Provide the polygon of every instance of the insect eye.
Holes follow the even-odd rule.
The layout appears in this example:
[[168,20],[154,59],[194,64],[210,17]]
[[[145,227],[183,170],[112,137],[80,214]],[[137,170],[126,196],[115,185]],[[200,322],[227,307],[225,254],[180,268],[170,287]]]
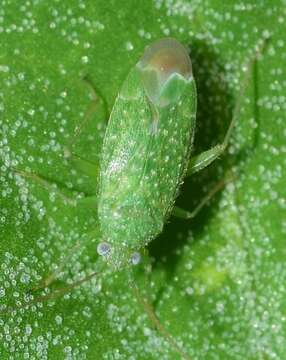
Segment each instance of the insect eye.
[[[175,91],[171,91],[167,99],[161,99],[161,94],[164,87],[176,74],[178,78],[189,80],[192,75],[192,66],[190,58],[185,48],[177,41],[174,39],[168,38],[157,41],[146,49],[142,57],[137,65],[137,67],[141,73],[144,87],[148,97],[153,103],[159,106],[167,106],[172,100],[175,101],[178,99],[171,98]],[[177,83],[173,86],[178,87]]]
[[101,256],[106,256],[110,253],[111,249],[110,243],[109,245],[107,242],[102,242],[98,244],[97,249],[97,253]]
[[131,255],[130,260],[131,264],[133,265],[137,265],[139,264],[141,260],[141,256],[139,252],[135,252]]

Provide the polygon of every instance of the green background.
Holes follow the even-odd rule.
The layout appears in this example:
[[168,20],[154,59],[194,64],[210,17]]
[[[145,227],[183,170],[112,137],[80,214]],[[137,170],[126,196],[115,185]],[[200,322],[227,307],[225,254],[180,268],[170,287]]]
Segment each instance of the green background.
[[[0,9],[0,312],[0,359],[177,359],[181,358],[155,329],[128,286],[126,273],[111,274],[107,272],[65,295],[42,302],[31,302],[31,296],[54,291],[82,278],[95,270],[97,238],[92,243],[87,233],[96,227],[96,205],[82,201],[76,207],[70,200],[78,195],[96,195],[96,179],[83,175],[75,161],[68,161],[64,155],[68,148],[87,160],[98,163],[102,138],[108,113],[130,68],[138,61],[146,45],[159,38],[171,36],[179,40],[189,49],[198,89],[198,120],[195,148],[196,153],[221,141],[228,125],[245,76],[245,69],[257,46],[270,36],[269,45],[253,68],[250,81],[241,100],[241,112],[227,152],[222,158],[205,170],[184,183],[178,203],[190,211],[217,181],[231,174],[235,177],[192,222],[170,219],[162,235],[151,243],[144,262],[153,268],[147,276],[139,267],[135,280],[168,331],[193,359],[286,359],[285,334],[285,286],[286,282],[285,257],[285,149],[286,74],[285,1],[150,0],[94,1],[56,0],[2,1]],[[45,292],[34,288],[60,264],[59,277]],[[93,112],[92,105],[93,93],[83,80],[87,76],[102,99]],[[76,126],[91,117],[74,142]],[[33,177],[20,176],[21,171],[33,173]]]

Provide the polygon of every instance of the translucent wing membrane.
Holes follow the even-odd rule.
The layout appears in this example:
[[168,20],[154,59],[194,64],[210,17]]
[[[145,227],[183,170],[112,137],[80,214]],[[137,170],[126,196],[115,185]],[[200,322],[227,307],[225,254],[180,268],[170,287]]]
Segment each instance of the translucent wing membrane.
[[158,106],[163,107],[178,100],[184,89],[180,90],[180,86],[184,84],[184,81],[178,81],[180,80],[184,80],[188,81],[192,75],[192,66],[190,58],[185,48],[177,41],[171,38],[165,38],[157,41],[147,48],[137,66],[142,76],[142,81],[147,95],[151,102]]

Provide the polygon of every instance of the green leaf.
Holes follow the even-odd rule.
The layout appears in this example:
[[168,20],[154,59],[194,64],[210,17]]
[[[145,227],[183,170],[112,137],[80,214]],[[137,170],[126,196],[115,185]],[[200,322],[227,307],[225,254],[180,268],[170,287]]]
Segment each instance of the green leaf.
[[[286,357],[285,342],[285,230],[285,89],[286,79],[283,65],[286,57],[285,26],[285,2],[187,1],[115,1],[35,0],[28,2],[2,2],[0,12],[0,168],[0,265],[0,358],[9,359],[180,359],[180,355],[153,325],[131,290],[127,273],[110,274],[106,272],[60,296],[60,290],[92,273],[104,269],[97,257],[96,177],[107,116],[121,85],[129,70],[138,60],[145,46],[157,38],[172,36],[189,48],[198,89],[198,129],[195,141],[195,153],[199,152],[222,140],[245,77],[245,67],[263,40],[270,36],[269,44],[253,68],[251,79],[243,95],[239,117],[227,153],[203,172],[186,181],[177,203],[190,211],[218,180],[234,175],[234,181],[226,186],[193,221],[170,219],[162,235],[152,242],[144,264],[152,264],[152,271],[146,275],[141,264],[134,275],[134,280],[141,292],[153,306],[159,319],[172,337],[193,359],[282,359]],[[35,289],[55,271],[56,280],[46,289]],[[92,195],[90,203],[84,200],[85,195]],[[49,300],[39,301],[45,293]]]

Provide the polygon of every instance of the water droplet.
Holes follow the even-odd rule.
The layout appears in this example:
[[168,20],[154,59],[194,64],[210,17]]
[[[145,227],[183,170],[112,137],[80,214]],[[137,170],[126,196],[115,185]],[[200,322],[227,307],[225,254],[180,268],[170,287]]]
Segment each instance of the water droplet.
[[127,51],[132,51],[134,48],[133,44],[129,41],[127,41],[125,45]]
[[30,324],[27,324],[25,328],[25,332],[27,336],[31,335],[32,331],[32,328]]
[[106,242],[101,242],[103,243],[99,243],[97,247],[97,251],[100,256],[105,256],[109,254],[111,250],[111,246]]
[[131,256],[130,260],[133,265],[137,265],[139,264],[141,260],[141,256],[139,252],[134,252]]
[[5,65],[1,65],[0,63],[0,72],[5,72],[5,73],[9,72],[9,66]]
[[25,284],[28,284],[30,280],[30,275],[25,273],[21,275],[20,281]]
[[57,325],[61,325],[63,320],[61,316],[59,315],[58,314],[55,318],[55,321]]
[[81,61],[84,65],[85,64],[89,62],[89,60],[88,56],[82,56]]
[[0,289],[0,297],[4,297],[5,295],[5,290],[2,286]]

